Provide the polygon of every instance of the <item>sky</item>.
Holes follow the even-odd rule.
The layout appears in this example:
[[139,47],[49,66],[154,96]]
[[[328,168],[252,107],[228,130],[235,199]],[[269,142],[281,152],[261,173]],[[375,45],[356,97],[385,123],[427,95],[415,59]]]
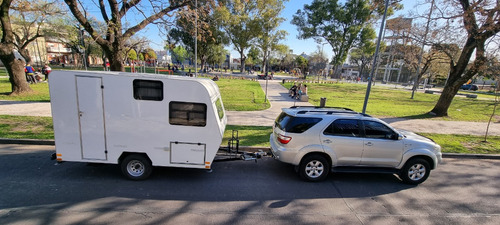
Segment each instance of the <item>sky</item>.
[[[285,8],[282,12],[281,16],[286,19],[281,25],[279,29],[286,30],[288,33],[287,39],[281,42],[287,45],[292,49],[294,54],[301,54],[303,53],[310,54],[318,50],[318,46],[322,46],[324,51],[328,58],[332,59],[332,49],[330,45],[326,44],[323,46],[317,43],[312,39],[301,40],[297,38],[298,32],[296,26],[291,24],[291,20],[298,9],[302,9],[305,4],[309,4],[314,0],[291,0],[285,3]],[[156,50],[163,50],[163,40],[157,30],[156,26],[152,26],[150,25],[143,31],[138,34],[148,37],[151,41],[150,46]],[[412,10],[416,4],[417,0],[404,0],[400,2],[404,5],[404,9],[397,12],[391,18],[408,14],[409,10]],[[227,46],[226,49],[230,50],[232,57],[236,59],[240,55],[234,50],[232,46]],[[377,24],[375,28],[377,36],[381,25]]]

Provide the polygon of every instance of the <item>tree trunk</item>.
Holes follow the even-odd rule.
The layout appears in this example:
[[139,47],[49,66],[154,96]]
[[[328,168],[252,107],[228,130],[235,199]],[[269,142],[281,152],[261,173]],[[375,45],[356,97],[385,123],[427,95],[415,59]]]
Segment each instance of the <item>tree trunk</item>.
[[12,90],[11,95],[17,95],[22,93],[31,92],[32,90],[28,84],[25,74],[24,69],[24,62],[20,59],[16,59],[12,49],[10,49],[6,46],[2,44],[0,48],[0,58],[8,72],[9,76],[9,80],[11,84]]
[[14,39],[12,27],[10,21],[9,11],[12,1],[13,0],[5,0],[1,2],[0,9],[0,18],[2,35],[2,39],[0,45],[0,59],[3,63],[8,72],[11,85],[12,89],[11,95],[15,95],[23,93],[32,91],[27,82],[24,71],[24,62],[21,60],[16,58],[14,54]]
[[200,57],[200,63],[201,65],[200,70],[203,72],[205,68],[206,61],[206,57]]
[[121,49],[117,48],[109,49],[105,49],[103,48],[104,51],[107,59],[109,60],[110,66],[110,71],[119,71],[124,72],[125,70],[124,66],[122,62],[123,58]]
[[454,84],[445,86],[441,95],[433,109],[432,109],[430,113],[435,115],[438,116],[448,116],[447,112],[455,95],[456,95],[461,85],[461,83],[456,84],[454,83]]
[[244,73],[245,71],[245,64],[246,58],[243,52],[240,52],[240,59],[241,73]]

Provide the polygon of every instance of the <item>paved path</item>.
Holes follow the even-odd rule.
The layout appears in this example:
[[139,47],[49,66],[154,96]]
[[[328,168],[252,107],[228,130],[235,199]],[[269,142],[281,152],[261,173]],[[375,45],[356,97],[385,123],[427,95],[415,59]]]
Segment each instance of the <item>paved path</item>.
[[[280,85],[280,80],[268,81],[268,98],[271,104],[271,108],[261,111],[227,111],[228,120],[228,124],[237,125],[268,126],[272,126],[274,121],[281,111],[281,108],[287,108],[295,105],[308,106],[312,105],[307,102],[302,102],[291,99],[288,95],[288,90]],[[460,134],[483,135],[485,134],[487,123],[481,122],[445,121],[439,120],[417,119],[386,118],[382,119],[396,128],[408,130],[416,132],[448,134]],[[51,117],[50,103],[32,102],[26,102],[8,101],[0,100],[0,115],[17,115],[40,116]],[[493,135],[500,136],[500,123],[497,121],[491,124],[489,130],[489,135]],[[265,92],[265,80],[258,80]]]
[[[274,80],[270,80],[267,85],[268,97],[269,102],[271,103],[271,107],[269,109],[261,111],[227,111],[228,119],[228,124],[237,125],[269,126],[272,126],[274,121],[281,112],[281,108],[288,108],[292,106],[313,106],[308,102],[302,102],[291,98],[288,94],[288,90],[282,86],[281,87],[280,81]],[[266,87],[266,80],[259,80],[260,84],[265,93]]]

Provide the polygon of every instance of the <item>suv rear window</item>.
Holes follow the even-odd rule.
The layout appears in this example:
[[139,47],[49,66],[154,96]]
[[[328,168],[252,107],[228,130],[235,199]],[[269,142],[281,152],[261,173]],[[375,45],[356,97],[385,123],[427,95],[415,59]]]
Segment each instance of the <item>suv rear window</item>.
[[307,117],[294,117],[282,112],[275,122],[276,127],[286,132],[295,133],[302,133],[304,132],[322,120],[321,118]]

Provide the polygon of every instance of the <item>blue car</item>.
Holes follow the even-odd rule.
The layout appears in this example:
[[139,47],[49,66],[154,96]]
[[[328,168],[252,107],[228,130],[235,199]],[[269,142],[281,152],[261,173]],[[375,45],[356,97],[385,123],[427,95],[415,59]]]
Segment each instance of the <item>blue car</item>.
[[460,89],[464,90],[468,90],[477,91],[478,89],[479,88],[475,85],[471,84],[464,84],[466,85],[462,85]]

